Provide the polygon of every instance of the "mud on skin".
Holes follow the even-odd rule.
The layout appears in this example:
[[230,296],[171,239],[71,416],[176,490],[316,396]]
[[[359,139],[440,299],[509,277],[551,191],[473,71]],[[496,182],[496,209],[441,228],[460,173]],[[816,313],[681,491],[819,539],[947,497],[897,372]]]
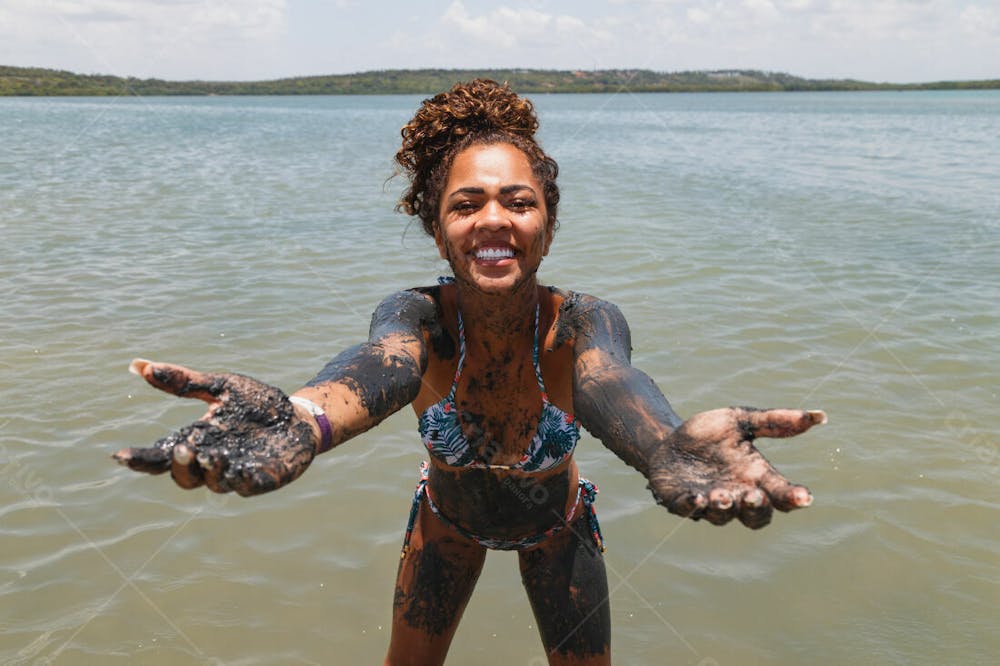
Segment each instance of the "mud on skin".
[[[534,413],[525,413],[522,417],[515,416],[509,421],[522,424],[515,430],[514,437],[509,439],[506,435],[508,422],[494,422],[494,430],[488,429],[486,417],[467,411],[463,402],[458,412],[458,417],[462,424],[462,430],[475,454],[476,461],[488,464],[502,464],[501,457],[512,454],[519,455],[524,451],[521,442],[530,440],[535,431],[539,416]],[[516,448],[502,445],[501,441],[512,441]],[[470,379],[470,392],[474,381]]]
[[221,471],[218,490],[234,490],[244,496],[272,491],[290,482],[302,474],[314,457],[313,433],[309,424],[297,419],[292,405],[283,391],[240,376],[230,378],[228,394],[211,418],[211,423],[202,428],[202,437],[194,446],[195,460],[203,467],[218,467]]
[[562,303],[556,339],[561,344],[572,340],[577,350],[578,365],[574,373],[574,401],[576,414],[585,428],[624,461],[644,474],[648,474],[650,456],[667,434],[681,425],[682,421],[652,379],[630,365],[631,339],[627,322],[616,306],[593,297],[572,293]]
[[563,521],[567,501],[570,497],[569,470],[563,470],[546,477],[524,474],[498,474],[491,470],[470,468],[457,472],[449,472],[432,466],[430,472],[430,486],[432,496],[444,514],[473,533],[494,538],[513,539],[545,531]]
[[[751,529],[763,528],[771,521],[773,510],[789,511],[808,504],[808,490],[790,485],[770,464],[752,441],[761,433],[769,437],[793,436],[826,419],[824,413],[795,410],[770,410],[748,407],[735,407],[696,415],[673,433],[671,445],[659,447],[649,461],[648,487],[658,502],[673,513],[695,519],[704,518],[718,526],[735,518]],[[715,425],[715,439],[706,441],[700,433],[705,423],[717,419],[723,414],[722,429]],[[803,503],[803,492],[807,501]]]
[[[563,297],[559,309],[556,332],[553,348],[557,349],[567,342],[573,342],[580,336],[592,337],[600,331],[604,335],[612,334],[615,338],[614,348],[626,350],[627,355],[626,359],[630,358],[631,348],[630,332],[624,318],[614,305],[591,296],[571,291],[565,292],[554,287],[549,289]],[[598,327],[596,320],[602,321],[603,326]]]
[[[176,459],[175,448],[182,445],[192,454],[186,465],[188,476],[196,486],[205,481],[212,490],[220,492],[235,491],[242,495],[254,495],[274,490],[297,478],[309,465],[314,455],[314,443],[311,427],[296,417],[293,406],[281,390],[241,375],[210,375],[205,382],[190,382],[178,390],[178,395],[207,394],[220,399],[207,417],[174,432],[145,449],[131,449],[128,458],[117,458],[133,469],[150,473],[161,473],[171,470],[172,462]],[[154,379],[168,385],[173,378],[169,369],[156,368]]]
[[[408,305],[414,294],[419,294],[424,296],[419,304],[412,305],[412,311],[411,319],[417,319],[428,333],[430,337],[433,349],[438,358],[445,360],[453,359],[457,353],[457,343],[442,326],[443,316],[440,297],[440,286],[433,287],[418,288],[402,294],[407,294],[406,301]],[[409,307],[402,310],[404,312],[411,312]],[[433,303],[427,302],[428,297]]]
[[451,562],[436,542],[428,542],[410,558],[401,562],[400,567],[413,567],[412,577],[407,577],[415,582],[413,588],[408,591],[397,585],[394,595],[394,608],[410,626],[434,635],[441,635],[451,627],[457,614],[478,578],[478,573],[464,564]]
[[[427,352],[424,346],[424,329],[429,330],[434,347],[448,348],[451,341],[441,328],[436,304],[427,296],[414,291],[404,291],[392,295],[383,300],[373,314],[368,342],[350,348],[337,355],[306,385],[315,386],[329,382],[343,383],[354,393],[372,418],[378,421],[410,403],[419,392],[422,374],[427,364]],[[410,347],[415,344],[420,349],[419,358],[415,359],[405,352],[395,353],[387,348],[386,342]]]
[[390,353],[377,344],[363,343],[346,350],[331,360],[317,376],[307,383],[309,387],[331,382],[338,382],[348,387],[357,397],[372,418],[380,419],[398,410],[413,400],[419,391],[421,371],[416,362],[409,355]]
[[610,647],[610,613],[608,587],[602,555],[593,547],[585,520],[583,515],[572,524],[572,534],[555,549],[543,547],[522,552],[519,556],[523,583],[528,595],[545,649],[565,656],[590,657],[605,654]]

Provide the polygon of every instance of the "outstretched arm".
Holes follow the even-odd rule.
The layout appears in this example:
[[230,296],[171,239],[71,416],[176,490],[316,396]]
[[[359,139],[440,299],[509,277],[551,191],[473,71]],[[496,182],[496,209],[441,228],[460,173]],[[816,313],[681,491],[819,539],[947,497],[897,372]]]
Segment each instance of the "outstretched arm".
[[324,409],[332,425],[334,446],[373,427],[414,400],[420,390],[422,377],[427,365],[427,348],[441,336],[436,303],[428,296],[415,291],[403,291],[386,298],[373,314],[368,341],[344,351],[331,360],[306,387],[294,393],[316,403]]
[[574,409],[583,426],[627,463],[645,475],[656,501],[679,515],[723,525],[735,517],[749,527],[759,529],[770,522],[774,508],[785,511],[809,505],[812,499],[807,488],[789,483],[765,458],[752,443],[757,436],[786,437],[798,434],[827,419],[823,412],[798,410],[760,410],[745,407],[721,409],[700,413],[682,422],[651,378],[630,364],[630,334],[626,320],[614,305],[591,297],[576,295],[562,306],[575,339]]
[[316,455],[376,425],[416,397],[427,358],[425,346],[435,331],[436,307],[430,298],[416,292],[401,292],[384,300],[374,314],[368,340],[337,355],[307,387],[295,393],[321,406],[329,421],[333,435],[326,446],[317,420],[306,408],[292,403],[281,390],[242,375],[201,373],[180,366],[137,360],[129,368],[155,387],[178,396],[203,399],[210,406],[204,417],[158,441],[153,447],[122,449],[113,458],[134,470],[155,474],[169,471],[177,484],[187,489],[205,485],[215,492],[234,491],[242,495],[260,494],[281,487],[301,475]]

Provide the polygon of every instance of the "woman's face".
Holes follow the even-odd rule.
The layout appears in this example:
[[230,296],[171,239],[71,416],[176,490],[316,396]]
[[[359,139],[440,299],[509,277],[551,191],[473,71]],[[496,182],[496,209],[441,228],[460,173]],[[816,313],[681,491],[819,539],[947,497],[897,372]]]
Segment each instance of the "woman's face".
[[442,194],[435,240],[442,257],[449,261],[456,278],[488,293],[511,291],[533,278],[543,258],[548,252],[552,237],[541,187],[525,154],[510,144],[472,145],[455,156]]

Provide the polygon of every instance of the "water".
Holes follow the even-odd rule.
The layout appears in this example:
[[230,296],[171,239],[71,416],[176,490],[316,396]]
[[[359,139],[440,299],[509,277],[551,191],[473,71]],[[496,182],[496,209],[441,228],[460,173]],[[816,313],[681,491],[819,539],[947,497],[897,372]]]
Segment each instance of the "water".
[[[832,422],[803,437],[761,444],[780,470],[813,489],[816,504],[759,532],[682,522],[653,505],[640,477],[589,437],[577,449],[581,469],[602,487],[598,504],[606,539],[617,664],[986,664],[1000,651],[998,574],[1000,299],[1000,96],[995,92],[538,96],[544,144],[562,165],[561,229],[542,271],[543,281],[605,297],[620,305],[633,327],[634,361],[657,381],[682,415],[730,404],[824,408]],[[247,373],[294,391],[339,350],[364,338],[370,311],[382,296],[446,272],[430,241],[392,208],[402,183],[388,178],[400,128],[419,101],[415,98],[0,99],[0,378],[0,661],[16,664],[379,663],[387,646],[394,573],[421,450],[412,413],[402,413],[315,463],[301,480],[275,494],[249,499],[178,490],[167,478],[145,478],[113,465],[108,456],[120,447],[147,443],[200,415],[201,407],[160,395],[125,371],[134,356]],[[542,664],[542,649],[512,554],[493,553],[451,649],[450,663]]]

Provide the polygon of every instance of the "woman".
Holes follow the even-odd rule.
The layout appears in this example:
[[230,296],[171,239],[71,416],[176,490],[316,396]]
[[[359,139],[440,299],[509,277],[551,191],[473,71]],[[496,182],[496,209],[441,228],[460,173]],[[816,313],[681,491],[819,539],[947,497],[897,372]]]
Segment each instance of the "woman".
[[340,353],[308,385],[289,398],[279,390],[241,375],[200,373],[177,366],[136,360],[130,368],[156,387],[179,396],[202,398],[211,406],[204,418],[145,449],[124,449],[114,456],[129,468],[152,473],[170,472],[178,486],[251,495],[277,489],[301,475],[314,457],[367,430],[406,405],[412,405],[429,458],[414,496],[397,576],[391,637],[386,664],[441,664],[481,570],[487,549],[517,549],[522,576],[551,664],[605,664],[610,662],[608,595],[601,536],[593,506],[596,488],[580,476],[572,455],[581,425],[646,478],[655,499],[673,513],[722,525],[735,517],[753,529],[768,524],[774,507],[785,512],[812,502],[808,489],[787,483],[751,444],[756,436],[791,436],[826,420],[822,412],[733,408],[705,412],[682,422],[649,377],[630,365],[630,337],[626,322],[615,306],[593,297],[537,284],[536,273],[551,244],[557,223],[557,164],[535,143],[536,118],[531,103],[491,80],[475,80],[426,101],[402,131],[403,144],[395,159],[410,180],[399,208],[419,218],[454,274],[437,286],[406,290],[384,300],[374,312],[368,341]]

